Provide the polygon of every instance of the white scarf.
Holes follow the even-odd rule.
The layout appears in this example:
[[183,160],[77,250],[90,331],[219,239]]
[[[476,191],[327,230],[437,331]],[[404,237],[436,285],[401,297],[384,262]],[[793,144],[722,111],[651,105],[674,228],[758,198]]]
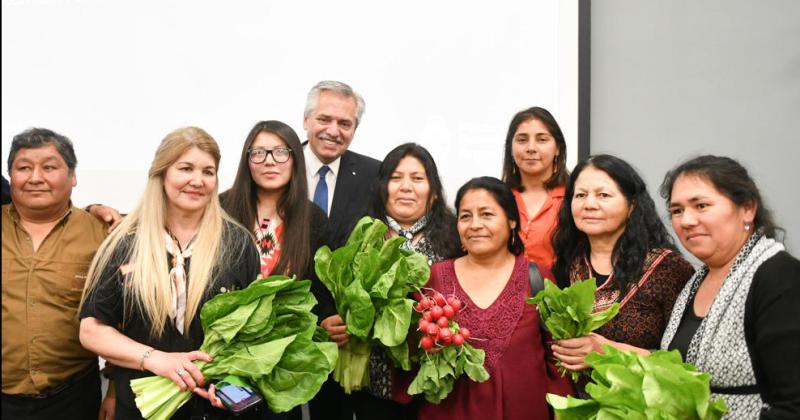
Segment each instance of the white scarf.
[[181,250],[179,242],[171,233],[167,232],[165,235],[167,251],[173,259],[173,263],[169,273],[171,282],[172,292],[172,305],[170,317],[178,331],[182,334],[184,333],[184,322],[186,307],[186,302],[187,280],[188,274],[185,270],[185,260],[191,257],[194,242],[194,238],[190,241],[185,250]]

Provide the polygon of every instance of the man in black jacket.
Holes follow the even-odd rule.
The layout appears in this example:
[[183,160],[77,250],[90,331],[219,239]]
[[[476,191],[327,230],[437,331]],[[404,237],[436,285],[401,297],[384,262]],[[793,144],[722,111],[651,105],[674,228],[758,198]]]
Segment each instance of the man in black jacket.
[[380,161],[348,150],[364,111],[365,105],[363,98],[349,86],[343,83],[334,81],[322,81],[312,88],[307,97],[303,126],[307,133],[305,153],[310,199],[325,211],[329,219],[330,232],[329,241],[333,248],[343,245],[356,222],[365,214],[373,180],[376,178]]
[[[366,208],[371,193],[372,183],[377,177],[380,161],[348,150],[364,111],[365,105],[363,98],[346,84],[334,81],[322,81],[313,87],[307,97],[303,126],[307,133],[308,141],[304,147],[310,199],[329,216],[329,242],[332,249],[342,246],[358,220],[366,214]],[[338,385],[330,378],[310,404],[311,419],[352,419],[353,413],[352,399],[345,396]],[[321,324],[328,332],[332,340],[342,347],[347,341],[346,327],[341,317],[335,314],[335,308],[328,308]]]

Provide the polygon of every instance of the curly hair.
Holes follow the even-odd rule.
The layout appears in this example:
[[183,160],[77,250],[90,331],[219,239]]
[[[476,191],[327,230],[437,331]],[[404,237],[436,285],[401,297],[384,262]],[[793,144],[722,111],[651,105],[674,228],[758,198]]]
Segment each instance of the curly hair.
[[642,275],[645,258],[651,249],[666,248],[677,251],[674,241],[659,217],[645,183],[633,167],[618,157],[603,154],[590,157],[578,164],[572,173],[566,187],[564,202],[559,212],[558,224],[551,241],[556,254],[556,260],[552,271],[562,288],[570,284],[569,269],[576,260],[588,256],[591,248],[587,234],[577,229],[572,212],[572,204],[576,180],[585,169],[591,167],[605,172],[616,184],[632,209],[625,224],[624,231],[615,243],[612,254],[613,280],[623,297],[631,284],[635,284]]

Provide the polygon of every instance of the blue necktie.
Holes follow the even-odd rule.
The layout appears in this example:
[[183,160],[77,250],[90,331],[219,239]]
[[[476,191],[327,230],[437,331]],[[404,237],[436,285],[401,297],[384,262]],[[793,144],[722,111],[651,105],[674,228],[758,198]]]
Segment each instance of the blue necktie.
[[324,165],[318,170],[319,178],[315,191],[313,199],[314,203],[322,209],[328,215],[328,188],[326,180],[326,175],[330,169],[328,166]]

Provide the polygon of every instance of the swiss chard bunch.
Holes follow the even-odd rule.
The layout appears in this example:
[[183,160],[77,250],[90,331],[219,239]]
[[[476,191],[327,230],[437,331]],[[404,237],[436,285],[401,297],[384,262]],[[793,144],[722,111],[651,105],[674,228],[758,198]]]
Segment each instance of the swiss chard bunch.
[[[596,283],[594,277],[586,280],[577,282],[562,290],[548,279],[544,279],[544,289],[532,297],[527,299],[527,303],[536,304],[540,319],[555,340],[560,340],[585,336],[610,321],[619,312],[619,304],[615,303],[606,310],[596,313],[592,313],[596,288]],[[577,381],[582,372],[571,372],[572,379]],[[567,372],[565,368],[558,366],[562,376]]]
[[333,251],[326,246],[319,249],[315,256],[315,270],[321,281],[332,293],[338,313],[346,323],[348,332],[351,336],[347,344],[339,349],[339,358],[333,373],[334,378],[348,394],[369,385],[369,358],[374,344],[387,348],[386,353],[396,366],[405,370],[410,370],[410,360],[406,339],[410,327],[414,301],[406,297],[425,284],[430,274],[426,256],[400,248],[405,238],[397,237],[386,240],[385,235],[388,228],[380,220],[364,217],[358,223],[350,235],[346,245]]
[[624,352],[606,345],[603,354],[593,352],[586,356],[585,361],[592,368],[591,381],[585,388],[592,399],[585,400],[548,394],[547,400],[560,420],[607,419],[653,420],[682,419],[715,420],[721,418],[728,410],[723,398],[711,401],[709,374],[700,372],[691,364],[682,362],[680,354],[677,350],[669,351],[657,351],[645,357],[634,352]]
[[[284,412],[309,401],[318,391],[336,364],[337,356],[336,343],[322,342],[316,332],[317,317],[310,312],[317,301],[310,292],[310,280],[299,281],[283,276],[272,276],[254,281],[245,289],[219,294],[204,304],[200,314],[204,335],[204,341],[200,350],[214,356],[213,362],[196,361],[206,380],[222,379],[226,382],[244,384],[259,391],[273,412]],[[136,404],[145,419],[169,419],[193,394],[189,391],[182,392],[171,380],[158,376],[131,380],[131,386],[136,396]]]
[[414,309],[421,314],[418,324],[418,330],[421,335],[418,346],[423,352],[419,357],[420,369],[408,389],[408,395],[423,394],[428,402],[439,403],[451,392],[457,379],[464,373],[474,382],[483,382],[489,379],[489,374],[484,365],[485,354],[483,350],[477,349],[465,341],[470,340],[470,331],[466,328],[461,328],[454,319],[456,315],[462,307],[462,302],[455,296],[445,297],[440,293],[434,292],[421,297]]

